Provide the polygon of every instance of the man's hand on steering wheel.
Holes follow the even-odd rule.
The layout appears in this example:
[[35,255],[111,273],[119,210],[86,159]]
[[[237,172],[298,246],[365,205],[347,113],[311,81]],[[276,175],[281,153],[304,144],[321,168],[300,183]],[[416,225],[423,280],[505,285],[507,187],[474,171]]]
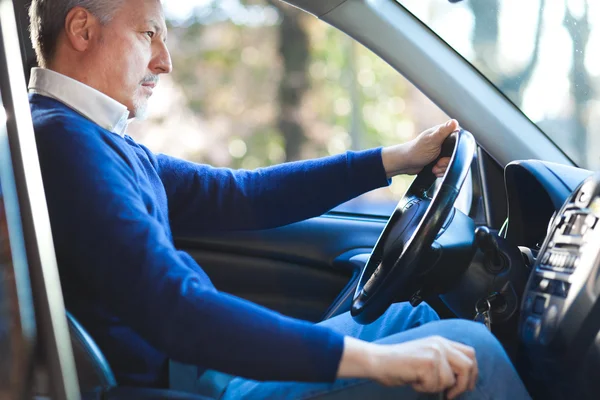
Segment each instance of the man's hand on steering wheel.
[[[359,277],[351,309],[352,316],[358,323],[367,324],[374,321],[394,302],[409,301],[414,306],[420,303],[425,295],[431,295],[444,290],[451,277],[447,271],[443,278],[433,273],[431,260],[440,259],[441,251],[459,253],[466,258],[472,257],[473,246],[466,241],[450,241],[450,236],[446,237],[446,246],[433,248],[434,242],[445,226],[471,233],[474,229],[473,220],[454,209],[454,204],[463,184],[467,178],[476,148],[475,138],[464,129],[454,130],[459,127],[456,121],[452,120],[443,125],[424,132],[412,141],[405,144],[384,149],[384,164],[390,177],[397,173],[420,172],[402,197],[389,219]],[[465,268],[453,270],[454,278]],[[407,152],[405,156],[401,157],[401,152]],[[429,257],[429,262],[421,262]],[[435,190],[431,190],[437,182]]]
[[[382,151],[382,161],[388,178],[401,174],[417,174],[428,164],[435,160],[440,154],[442,144],[447,137],[453,132],[459,129],[459,125],[457,121],[453,119],[443,124],[436,126],[424,131],[411,141],[402,144],[386,147]],[[447,169],[449,162],[449,157],[443,157],[437,162],[432,171],[437,177],[442,177]]]

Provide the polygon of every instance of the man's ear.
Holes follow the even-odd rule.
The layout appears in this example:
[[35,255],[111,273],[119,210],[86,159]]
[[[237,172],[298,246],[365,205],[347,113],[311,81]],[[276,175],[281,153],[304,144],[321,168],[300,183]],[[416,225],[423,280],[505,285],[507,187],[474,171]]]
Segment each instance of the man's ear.
[[89,48],[91,39],[95,36],[98,25],[98,20],[86,9],[82,7],[75,7],[70,10],[65,19],[65,33],[67,42],[77,51],[83,52]]

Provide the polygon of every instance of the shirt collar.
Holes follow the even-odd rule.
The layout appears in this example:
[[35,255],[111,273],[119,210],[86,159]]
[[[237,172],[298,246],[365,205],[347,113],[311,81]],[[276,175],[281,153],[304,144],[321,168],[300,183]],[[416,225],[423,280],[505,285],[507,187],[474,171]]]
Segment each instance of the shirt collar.
[[83,83],[59,73],[48,69],[33,67],[28,87],[30,92],[53,98],[61,102],[103,128],[124,137],[128,124],[129,113],[127,107],[97,90]]

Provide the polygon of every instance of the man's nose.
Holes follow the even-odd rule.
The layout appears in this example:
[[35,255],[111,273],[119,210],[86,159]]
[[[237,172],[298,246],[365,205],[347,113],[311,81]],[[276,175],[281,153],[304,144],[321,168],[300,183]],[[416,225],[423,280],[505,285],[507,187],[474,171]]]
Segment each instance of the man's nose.
[[159,48],[157,52],[153,58],[151,67],[150,69],[157,74],[165,73],[167,74],[172,71],[172,64],[170,54],[164,42],[160,41],[159,44]]

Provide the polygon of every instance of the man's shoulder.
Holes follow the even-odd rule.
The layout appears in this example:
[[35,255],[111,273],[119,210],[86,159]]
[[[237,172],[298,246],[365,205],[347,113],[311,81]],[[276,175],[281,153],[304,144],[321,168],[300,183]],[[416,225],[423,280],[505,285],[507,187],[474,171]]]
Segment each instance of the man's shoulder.
[[60,102],[48,97],[33,94],[30,98],[33,125],[40,162],[43,168],[57,168],[57,164],[63,166],[63,173],[71,169],[109,169],[117,163],[122,163],[126,158],[116,140],[112,137],[113,133],[106,132],[97,125]]
[[65,147],[85,145],[87,147],[93,147],[105,144],[105,134],[101,128],[91,121],[59,101],[52,98],[36,94],[31,94],[29,98],[33,125],[38,147]]
[[50,126],[55,128],[61,126],[69,127],[80,126],[87,128],[87,125],[91,125],[89,120],[59,101],[52,98],[37,94],[30,94],[29,99],[34,129],[44,129]]

